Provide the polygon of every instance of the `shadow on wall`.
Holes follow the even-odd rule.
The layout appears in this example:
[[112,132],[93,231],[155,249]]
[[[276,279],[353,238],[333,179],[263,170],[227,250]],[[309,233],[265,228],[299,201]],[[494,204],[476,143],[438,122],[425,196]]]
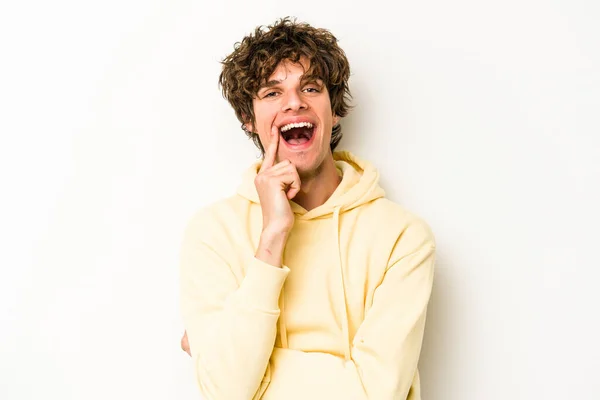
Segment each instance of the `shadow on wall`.
[[460,367],[460,351],[456,335],[460,330],[460,321],[454,317],[460,314],[458,310],[458,294],[453,291],[451,272],[457,270],[451,267],[450,261],[444,258],[438,249],[433,289],[429,304],[423,345],[419,364],[422,398],[430,400],[452,398],[451,394],[461,392],[459,386],[464,383],[461,379]]

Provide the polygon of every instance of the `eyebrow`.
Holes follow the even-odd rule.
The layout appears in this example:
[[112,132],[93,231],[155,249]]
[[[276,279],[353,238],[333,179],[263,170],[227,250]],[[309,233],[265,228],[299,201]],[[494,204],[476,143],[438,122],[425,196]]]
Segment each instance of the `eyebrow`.
[[260,86],[259,89],[260,90],[267,88],[270,88],[278,85],[282,83],[282,81],[276,80],[271,80]]
[[[316,83],[322,85],[323,85],[322,79],[319,78],[314,76],[305,76],[307,77],[302,76],[299,81],[304,84],[309,83]],[[259,87],[257,92],[260,92],[262,90],[274,87],[282,83],[282,81],[278,80],[270,80]]]

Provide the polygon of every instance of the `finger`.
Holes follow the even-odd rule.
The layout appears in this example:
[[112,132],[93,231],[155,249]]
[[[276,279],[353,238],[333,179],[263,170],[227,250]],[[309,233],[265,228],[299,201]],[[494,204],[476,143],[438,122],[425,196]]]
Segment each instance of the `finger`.
[[261,172],[268,168],[272,167],[275,161],[278,147],[279,140],[278,136],[279,136],[278,128],[275,126],[273,126],[269,138],[269,144],[262,164],[259,172]]
[[286,195],[289,200],[293,199],[298,193],[300,191],[301,185],[301,181],[298,174],[297,170],[294,168],[293,172],[291,173],[287,183],[289,184]]
[[269,169],[269,175],[275,177],[290,177],[296,174],[297,176],[297,170],[295,166],[292,162],[286,159],[281,162],[277,164]]
[[190,348],[187,336],[187,332],[184,332],[184,334],[182,338],[181,339],[181,346],[182,350],[189,354],[190,354]]
[[287,168],[290,167],[291,163],[292,162],[288,159],[285,159],[280,162],[274,165],[270,170],[273,172],[277,172],[279,171]]

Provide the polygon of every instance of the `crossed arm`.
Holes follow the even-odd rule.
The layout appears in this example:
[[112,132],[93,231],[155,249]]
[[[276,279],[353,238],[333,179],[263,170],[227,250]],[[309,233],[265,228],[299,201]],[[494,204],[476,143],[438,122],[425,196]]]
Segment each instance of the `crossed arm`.
[[[276,302],[272,302],[268,307],[258,310],[248,303],[227,300],[231,296],[239,298],[236,294],[246,285],[245,294],[257,295],[263,290],[257,287],[248,289],[250,282],[237,283],[231,280],[231,274],[220,274],[221,282],[215,281],[214,271],[227,271],[230,267],[204,251],[199,251],[189,261],[197,266],[211,262],[210,270],[189,266],[187,279],[193,284],[184,285],[183,299],[196,306],[188,307],[184,317],[188,329],[181,340],[181,348],[194,358],[199,382],[206,398],[253,398],[265,372],[266,365],[273,349],[276,322],[279,312]],[[421,225],[417,223],[416,227],[409,226],[398,240],[385,276],[375,291],[372,303],[352,342],[351,357],[357,372],[354,387],[362,389],[362,393],[355,395],[362,399],[407,399],[417,368],[424,331],[427,307],[432,287],[435,250],[433,239]],[[248,330],[265,333],[268,337],[259,338],[230,333]],[[219,291],[220,301],[210,295],[220,283],[221,287],[229,287],[228,292]],[[253,362],[239,362],[240,354],[253,353],[253,357],[243,357]],[[269,286],[275,299],[281,287]],[[232,387],[245,388],[245,392],[229,393]],[[324,355],[312,355],[308,353],[304,357],[315,356],[315,362]],[[340,372],[331,370],[332,376]],[[234,380],[237,385],[227,385]],[[207,283],[206,275],[212,274]],[[217,331],[217,326],[224,330]],[[214,304],[207,308],[208,303]]]

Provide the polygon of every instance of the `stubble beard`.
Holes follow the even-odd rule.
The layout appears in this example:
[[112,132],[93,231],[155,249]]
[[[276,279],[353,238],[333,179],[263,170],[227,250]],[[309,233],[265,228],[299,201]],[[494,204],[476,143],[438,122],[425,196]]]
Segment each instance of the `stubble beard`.
[[324,159],[320,160],[317,160],[318,164],[313,168],[306,170],[301,169],[297,168],[298,173],[301,180],[302,181],[308,181],[313,179],[320,175],[323,171],[325,164]]

